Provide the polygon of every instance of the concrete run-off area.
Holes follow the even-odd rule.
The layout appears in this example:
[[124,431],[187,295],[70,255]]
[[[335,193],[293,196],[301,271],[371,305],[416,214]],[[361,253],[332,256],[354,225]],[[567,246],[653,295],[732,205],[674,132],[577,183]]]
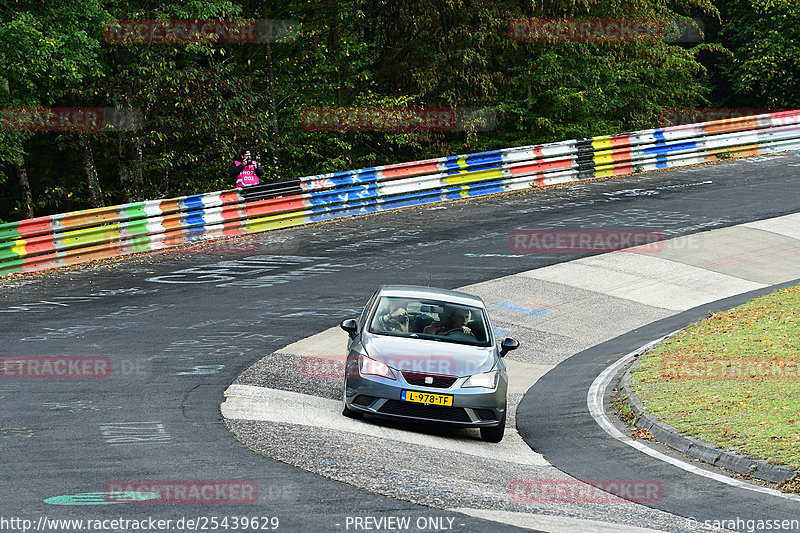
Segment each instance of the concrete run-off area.
[[341,417],[341,379],[336,370],[345,356],[346,334],[336,327],[294,343],[263,358],[239,376],[227,390],[221,409],[229,429],[252,448],[266,455],[327,477],[387,495],[504,523],[550,531],[645,531],[639,523],[664,531],[686,531],[685,519],[629,502],[549,499],[516,497],[512,488],[525,480],[535,480],[538,487],[576,482],[528,447],[516,430],[515,412],[522,395],[548,371],[574,354],[643,326],[704,304],[800,278],[800,215],[796,214],[670,239],[655,253],[639,253],[634,249],[595,255],[459,288],[484,298],[500,338],[508,334],[521,340],[521,348],[507,356],[510,383],[508,429],[502,443],[495,445],[480,442],[477,430],[441,430],[391,422],[357,421]]

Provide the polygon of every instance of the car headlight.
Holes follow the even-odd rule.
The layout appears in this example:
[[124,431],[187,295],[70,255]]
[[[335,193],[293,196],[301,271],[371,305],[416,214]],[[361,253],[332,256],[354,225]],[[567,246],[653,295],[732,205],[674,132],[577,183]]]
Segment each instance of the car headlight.
[[396,378],[390,367],[384,363],[373,359],[365,355],[359,355],[359,371],[360,375],[374,375],[390,379],[395,380]]
[[491,372],[476,374],[470,376],[462,386],[463,387],[479,387],[491,389],[496,388],[498,376],[498,371],[491,371]]

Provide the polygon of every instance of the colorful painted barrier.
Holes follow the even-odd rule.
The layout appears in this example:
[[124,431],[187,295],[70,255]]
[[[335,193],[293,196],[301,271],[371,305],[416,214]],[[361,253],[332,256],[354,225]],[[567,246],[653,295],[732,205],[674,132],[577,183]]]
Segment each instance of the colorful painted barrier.
[[342,217],[529,188],[623,175],[634,173],[800,149],[800,110],[619,134],[411,162],[308,177],[240,189],[129,204],[48,216],[0,225],[0,276],[86,262],[92,260],[161,249],[203,240],[272,230]]

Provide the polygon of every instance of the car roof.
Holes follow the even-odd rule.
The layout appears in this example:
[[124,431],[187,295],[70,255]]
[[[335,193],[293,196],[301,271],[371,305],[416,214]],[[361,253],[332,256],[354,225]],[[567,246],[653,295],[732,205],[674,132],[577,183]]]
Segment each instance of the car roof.
[[485,307],[484,303],[480,297],[457,291],[450,290],[432,287],[408,285],[382,285],[379,290],[379,296],[415,298],[439,300],[458,304]]

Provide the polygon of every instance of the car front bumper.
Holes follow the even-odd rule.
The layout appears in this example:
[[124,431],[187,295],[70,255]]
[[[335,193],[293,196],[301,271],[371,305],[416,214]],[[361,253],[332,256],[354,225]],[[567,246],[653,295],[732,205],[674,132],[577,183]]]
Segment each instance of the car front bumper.
[[[496,427],[504,418],[506,407],[507,382],[504,375],[499,379],[496,389],[488,389],[475,387],[463,388],[456,386],[464,380],[460,380],[451,388],[439,388],[411,385],[402,381],[372,376],[368,377],[354,376],[346,380],[344,397],[346,405],[350,410],[382,417],[450,424],[463,427]],[[403,401],[401,393],[405,390],[453,396],[453,405],[448,407]]]

